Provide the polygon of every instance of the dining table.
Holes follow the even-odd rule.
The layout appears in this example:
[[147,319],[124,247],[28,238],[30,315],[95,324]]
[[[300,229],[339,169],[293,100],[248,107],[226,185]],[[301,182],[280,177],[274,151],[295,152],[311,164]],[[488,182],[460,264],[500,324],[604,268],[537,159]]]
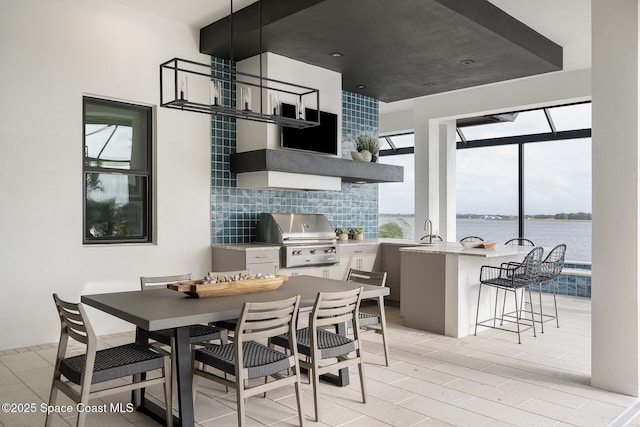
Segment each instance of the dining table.
[[[175,339],[175,351],[173,355],[177,367],[176,378],[179,409],[178,418],[174,418],[174,425],[194,426],[194,399],[192,388],[191,347],[189,343],[189,325],[213,323],[239,317],[244,302],[265,302],[281,300],[300,294],[300,308],[312,307],[319,292],[336,292],[363,287],[362,299],[366,299],[389,295],[389,288],[321,277],[302,275],[288,277],[278,289],[268,291],[203,298],[194,298],[183,293],[168,289],[141,290],[87,295],[80,296],[82,303],[119,318],[136,326],[136,342],[140,344],[148,344],[148,332],[172,328]],[[145,398],[143,393],[141,409],[156,418],[164,420],[165,409]],[[348,370],[345,368],[339,372],[337,380],[339,386],[348,386]],[[339,332],[346,333],[346,328],[342,327]]]

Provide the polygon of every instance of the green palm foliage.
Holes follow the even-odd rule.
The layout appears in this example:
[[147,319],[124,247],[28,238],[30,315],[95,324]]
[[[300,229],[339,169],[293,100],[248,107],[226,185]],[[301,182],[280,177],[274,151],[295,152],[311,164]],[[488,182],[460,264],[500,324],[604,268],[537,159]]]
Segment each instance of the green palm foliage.
[[402,239],[409,238],[408,233],[411,228],[407,221],[403,218],[396,218],[396,221],[389,222],[382,224],[379,228],[378,234],[379,238],[391,238]]

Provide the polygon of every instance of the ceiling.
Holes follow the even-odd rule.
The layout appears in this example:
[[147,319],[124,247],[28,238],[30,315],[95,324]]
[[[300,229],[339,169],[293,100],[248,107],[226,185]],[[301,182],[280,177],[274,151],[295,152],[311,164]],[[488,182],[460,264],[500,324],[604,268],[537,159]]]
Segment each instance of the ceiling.
[[[590,0],[495,0],[487,1],[449,0],[352,0],[347,2],[339,0],[262,0],[263,32],[263,46],[274,52],[343,72],[343,89],[376,97],[384,103],[561,69],[590,68]],[[228,16],[230,4],[227,0],[192,0],[181,2],[170,0],[109,0],[117,3],[182,22],[196,30]],[[238,59],[243,43],[250,47],[245,54],[258,49],[257,20],[242,24],[239,15],[233,20],[236,28],[245,30],[245,40],[234,38],[234,57]],[[209,46],[228,54],[228,26],[221,37]],[[255,3],[250,0],[234,0],[234,11]],[[563,57],[558,64],[557,46],[563,46]],[[333,58],[329,54],[335,51],[345,53],[342,58]],[[358,90],[358,84],[367,86]]]

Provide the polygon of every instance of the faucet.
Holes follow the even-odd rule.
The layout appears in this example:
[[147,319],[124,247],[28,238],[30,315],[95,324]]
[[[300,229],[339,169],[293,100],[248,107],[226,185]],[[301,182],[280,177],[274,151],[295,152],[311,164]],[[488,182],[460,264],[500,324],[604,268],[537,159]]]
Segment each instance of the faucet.
[[432,230],[433,226],[432,222],[428,217],[425,221],[424,226],[424,231],[427,231],[428,229],[428,234],[422,238],[421,240],[425,238],[424,237],[428,237],[428,243],[432,243],[432,234],[433,236]]

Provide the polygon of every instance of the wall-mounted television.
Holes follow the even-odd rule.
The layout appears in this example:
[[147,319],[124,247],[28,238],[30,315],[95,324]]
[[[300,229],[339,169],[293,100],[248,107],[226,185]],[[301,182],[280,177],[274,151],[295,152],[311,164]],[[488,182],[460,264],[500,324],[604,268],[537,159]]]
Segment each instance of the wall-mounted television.
[[[294,149],[326,154],[338,155],[338,118],[336,114],[320,111],[320,125],[301,129],[282,126],[281,137],[281,144],[282,148]],[[295,105],[281,103],[282,116],[296,118]],[[317,121],[318,110],[306,108],[305,112],[307,120]]]

